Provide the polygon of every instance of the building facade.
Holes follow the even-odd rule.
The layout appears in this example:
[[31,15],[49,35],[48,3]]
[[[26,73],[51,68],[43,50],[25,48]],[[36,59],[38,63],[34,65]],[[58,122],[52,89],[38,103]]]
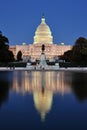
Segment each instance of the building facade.
[[49,26],[46,24],[44,16],[43,16],[41,20],[41,22],[39,26],[37,28],[35,32],[33,44],[25,45],[27,44],[12,46],[10,46],[10,50],[14,52],[13,53],[16,59],[16,56],[19,50],[20,51],[22,52],[23,59],[29,59],[31,56],[31,58],[37,60],[35,59],[40,59],[41,51],[42,53],[41,47],[44,43],[45,47],[45,54],[47,59],[52,59],[56,56],[60,56],[60,55],[64,54],[65,51],[71,50],[72,46],[68,45],[60,44],[61,45],[55,44],[53,42],[53,38],[52,33]]

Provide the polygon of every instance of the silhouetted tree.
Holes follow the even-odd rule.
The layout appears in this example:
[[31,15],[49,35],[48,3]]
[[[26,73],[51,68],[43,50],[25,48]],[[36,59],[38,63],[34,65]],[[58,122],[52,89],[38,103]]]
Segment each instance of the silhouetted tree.
[[77,39],[74,46],[73,45],[72,52],[72,61],[79,62],[87,62],[87,39],[86,39],[82,37],[81,37]]
[[86,39],[82,37],[81,37],[77,39],[74,46],[73,45],[72,50],[67,51],[63,54],[65,55],[60,56],[60,59],[62,59],[66,61],[74,62],[79,63],[87,63],[87,39]]
[[22,52],[20,51],[18,51],[17,56],[17,61],[22,61]]
[[9,41],[7,37],[3,36],[1,32],[0,33],[0,62],[13,62],[14,61],[14,57],[13,52],[9,50],[9,44],[8,46]]
[[69,50],[63,53],[65,54],[61,56],[58,58],[66,61],[66,62],[70,62],[71,61],[72,51],[73,50]]
[[7,44],[8,46],[9,41],[7,37],[3,36],[1,30],[0,32],[0,49],[2,49],[6,47]]

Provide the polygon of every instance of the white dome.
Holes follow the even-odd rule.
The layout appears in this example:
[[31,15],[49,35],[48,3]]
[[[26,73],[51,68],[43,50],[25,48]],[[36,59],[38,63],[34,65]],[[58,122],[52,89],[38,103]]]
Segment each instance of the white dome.
[[51,34],[51,31],[48,25],[46,24],[45,19],[46,18],[42,17],[41,22],[41,24],[37,27],[34,38],[34,44],[39,43],[45,44],[46,43],[51,43],[52,45],[53,41],[53,38]]

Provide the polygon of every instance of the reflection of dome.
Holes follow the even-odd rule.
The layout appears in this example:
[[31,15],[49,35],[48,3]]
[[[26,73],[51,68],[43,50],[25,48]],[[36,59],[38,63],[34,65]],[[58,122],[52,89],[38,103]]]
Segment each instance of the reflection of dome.
[[36,32],[35,33],[34,40],[34,44],[39,43],[45,43],[43,44],[47,43],[51,44],[50,43],[52,44],[53,42],[53,38],[51,34],[51,31],[49,27],[45,22],[45,18],[43,17],[42,16],[41,23],[37,28]]
[[43,93],[39,91],[35,91],[34,94],[34,102],[36,109],[40,112],[42,121],[44,121],[46,114],[47,113],[50,111],[52,103],[52,99],[53,95],[51,91],[48,91]]

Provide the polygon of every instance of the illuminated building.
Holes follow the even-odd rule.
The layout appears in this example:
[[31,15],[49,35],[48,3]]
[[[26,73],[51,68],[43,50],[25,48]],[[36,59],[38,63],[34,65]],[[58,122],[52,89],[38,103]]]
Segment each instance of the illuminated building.
[[52,33],[49,26],[46,24],[45,19],[46,18],[42,17],[40,25],[38,26],[35,32],[33,44],[30,44],[28,45],[24,43],[22,45],[10,46],[10,50],[12,50],[14,54],[15,58],[19,50],[20,52],[21,50],[24,59],[27,59],[25,60],[29,59],[29,57],[33,58],[34,59],[40,59],[41,51],[41,47],[43,43],[45,46],[45,54],[47,59],[52,59],[56,56],[58,56],[64,54],[65,51],[71,50],[72,46],[68,45],[64,45],[64,43],[59,44],[61,45],[55,44],[53,42],[53,38]]

